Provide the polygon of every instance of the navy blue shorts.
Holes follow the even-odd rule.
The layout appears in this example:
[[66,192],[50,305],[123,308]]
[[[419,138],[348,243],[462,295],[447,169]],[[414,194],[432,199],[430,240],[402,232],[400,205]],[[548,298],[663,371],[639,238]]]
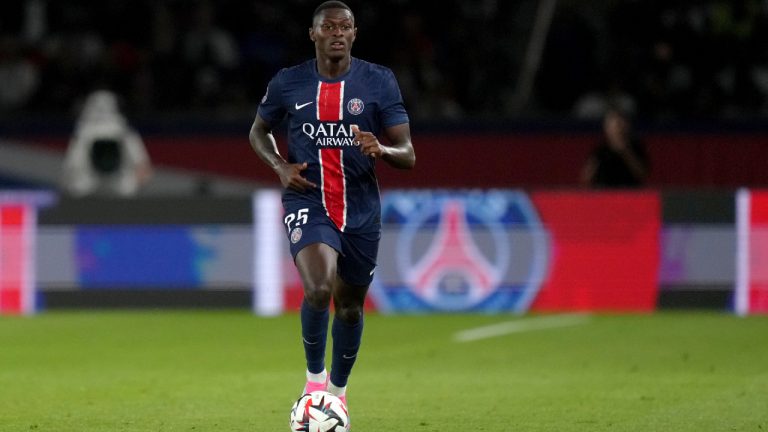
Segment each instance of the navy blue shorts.
[[316,206],[312,207],[305,207],[296,209],[286,208],[284,222],[292,256],[294,261],[299,251],[310,244],[321,243],[329,245],[339,253],[337,264],[337,273],[346,283],[355,286],[369,286],[372,280],[377,261],[378,248],[381,235],[380,231],[365,233],[352,234],[340,231],[334,224],[327,215],[324,208]]

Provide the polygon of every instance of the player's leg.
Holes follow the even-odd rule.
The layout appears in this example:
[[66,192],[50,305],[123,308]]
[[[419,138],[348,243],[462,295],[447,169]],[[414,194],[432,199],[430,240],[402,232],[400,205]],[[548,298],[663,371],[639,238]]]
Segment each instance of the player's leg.
[[363,312],[364,308],[364,301],[369,287],[349,284],[339,277],[332,297],[333,298],[335,311],[332,327],[333,346],[332,351],[332,370],[328,390],[332,393],[343,398],[346,403],[346,388],[349,376],[356,361],[362,338],[364,322]]
[[330,392],[342,397],[346,404],[346,385],[352,369],[356,361],[362,338],[364,319],[363,320],[364,303],[373,275],[376,264],[380,232],[353,235],[345,234],[342,238],[342,253],[338,261],[338,278],[333,294],[335,313],[332,325],[333,348],[332,353],[332,367],[330,381],[328,387]]
[[295,263],[302,281],[304,292],[304,297],[301,307],[301,318],[302,336],[307,366],[307,382],[304,389],[304,393],[326,389],[327,373],[325,367],[326,344],[329,319],[329,308],[332,294],[336,280],[336,265],[338,253],[334,248],[323,243],[313,243],[304,247],[296,254]]

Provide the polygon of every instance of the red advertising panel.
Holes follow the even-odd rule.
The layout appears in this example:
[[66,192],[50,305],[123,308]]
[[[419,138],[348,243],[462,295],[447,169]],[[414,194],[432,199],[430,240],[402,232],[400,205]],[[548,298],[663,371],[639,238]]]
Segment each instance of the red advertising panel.
[[532,200],[551,239],[551,258],[550,270],[532,306],[532,310],[545,311],[651,311],[655,308],[658,286],[660,211],[660,198],[656,192],[612,192],[590,193],[566,191],[532,193]]
[[18,314],[24,312],[24,296],[29,272],[27,268],[29,264],[28,255],[25,226],[29,211],[27,207],[22,205],[0,205],[0,313]]
[[54,196],[46,192],[8,192],[0,191],[0,314],[23,314],[35,312],[35,269],[36,255],[35,250],[37,227],[37,207],[50,205],[54,200]]
[[748,291],[748,309],[750,313],[768,313],[768,191],[751,191],[750,216],[748,272],[749,276]]

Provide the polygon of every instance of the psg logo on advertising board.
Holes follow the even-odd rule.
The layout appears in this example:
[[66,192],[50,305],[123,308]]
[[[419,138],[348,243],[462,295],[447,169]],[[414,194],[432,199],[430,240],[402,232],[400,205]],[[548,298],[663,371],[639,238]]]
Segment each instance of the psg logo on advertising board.
[[488,191],[444,192],[395,191],[382,196],[382,220],[384,233],[380,249],[380,261],[390,262],[388,270],[385,265],[376,275],[371,292],[378,308],[384,311],[414,312],[423,311],[511,311],[522,312],[528,309],[540,287],[548,266],[549,252],[549,239],[530,200],[524,192],[492,190]]

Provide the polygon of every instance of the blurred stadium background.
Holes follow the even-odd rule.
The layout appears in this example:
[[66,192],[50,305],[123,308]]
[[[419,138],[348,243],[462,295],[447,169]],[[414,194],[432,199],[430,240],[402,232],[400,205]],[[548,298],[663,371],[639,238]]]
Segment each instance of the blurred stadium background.
[[[390,66],[398,76],[410,115],[419,164],[411,173],[379,168],[387,222],[380,274],[370,307],[385,310],[513,311],[542,310],[653,310],[660,307],[707,308],[745,312],[766,310],[765,188],[768,184],[768,4],[760,1],[493,1],[445,2],[390,0],[367,3],[351,1],[360,28],[353,55]],[[300,290],[280,237],[275,197],[276,179],[251,151],[246,135],[269,78],[279,69],[314,55],[306,34],[314,1],[76,1],[14,0],[0,4],[0,177],[5,304],[20,308],[151,306],[262,307],[266,314],[293,307]],[[148,182],[130,197],[73,196],[62,186],[63,161],[88,95],[105,88],[116,94],[124,118],[141,136],[154,172]],[[630,111],[650,158],[650,175],[642,188],[595,191],[582,186],[579,173],[601,132],[601,120],[607,106],[617,104]],[[469,259],[451,262],[451,247]],[[20,287],[37,289],[26,295]]]

